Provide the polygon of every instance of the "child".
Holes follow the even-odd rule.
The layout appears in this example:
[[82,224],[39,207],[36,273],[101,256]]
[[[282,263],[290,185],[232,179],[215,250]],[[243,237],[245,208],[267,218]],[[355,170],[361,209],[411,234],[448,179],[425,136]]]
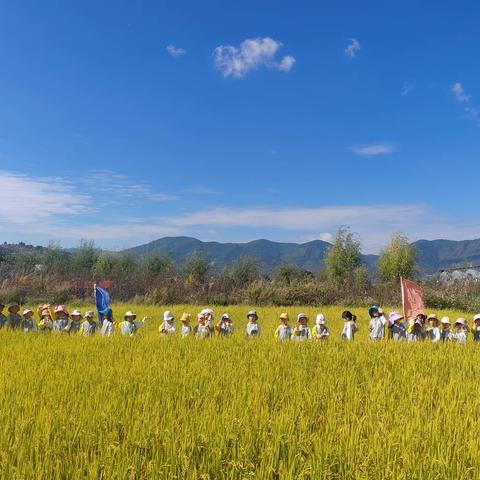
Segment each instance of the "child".
[[297,324],[294,330],[293,340],[299,341],[303,341],[312,339],[312,334],[311,330],[308,326],[308,318],[306,314],[302,313],[297,315]]
[[174,321],[175,321],[175,318],[172,312],[167,310],[166,312],[165,310],[163,317],[163,321],[159,328],[159,330],[162,336],[173,334],[175,333],[176,329]]
[[387,323],[387,319],[385,317],[381,308],[377,306],[374,306],[369,309],[370,323],[370,336],[371,340],[376,341],[385,339],[385,327]]
[[213,336],[215,332],[215,326],[214,322],[215,316],[213,309],[207,308],[201,312],[205,318],[205,324],[209,331],[209,336]]
[[70,320],[68,324],[64,329],[64,331],[73,334],[78,333],[80,330],[82,325],[82,321],[83,317],[81,312],[78,310],[74,310],[70,316]]
[[37,331],[38,325],[37,327],[37,323],[34,318],[34,312],[27,308],[23,311],[23,319],[21,327],[23,331],[27,333]]
[[40,331],[44,333],[49,332],[53,330],[53,319],[54,315],[51,308],[50,304],[46,304],[38,306],[38,312],[40,320],[38,326]]
[[289,317],[287,313],[282,313],[280,316],[280,324],[277,328],[274,335],[277,340],[282,341],[291,340],[293,335],[293,330],[289,323]]
[[474,317],[474,324],[472,328],[473,338],[474,341],[476,342],[480,341],[480,314],[476,314]]
[[255,337],[260,335],[261,331],[260,332],[260,327],[258,323],[258,316],[257,312],[252,310],[248,312],[247,317],[248,321],[247,325],[246,330],[247,337]]
[[454,325],[455,329],[455,334],[454,332],[451,336],[451,340],[460,344],[466,345],[467,341],[467,337],[468,327],[466,320],[463,318],[458,318]]
[[321,341],[326,341],[330,335],[329,329],[327,328],[326,324],[326,320],[324,315],[320,313],[320,314],[317,315],[316,320],[316,324],[312,332],[313,338],[314,338]]
[[440,334],[441,332],[441,341],[443,342],[452,340],[451,339],[451,337],[452,333],[450,328],[451,324],[449,318],[450,317],[443,317],[441,320],[441,326],[442,328]]
[[217,330],[219,335],[222,336],[230,336],[232,335],[234,330],[233,323],[231,317],[228,313],[224,313],[221,318],[221,320],[217,326]]
[[19,314],[20,308],[19,304],[15,302],[12,302],[8,307],[8,325],[10,329],[14,330],[20,328],[23,320],[23,317]]
[[186,337],[190,336],[191,332],[192,332],[192,328],[190,325],[191,315],[188,313],[183,313],[181,319],[182,326],[181,333],[182,338],[186,338]]
[[432,343],[436,343],[440,342],[441,338],[441,332],[439,328],[439,324],[438,319],[436,315],[430,315],[428,318],[428,326],[426,330],[426,334],[429,339],[430,339]]
[[60,305],[55,308],[54,314],[55,312],[55,320],[53,323],[53,331],[58,332],[62,332],[67,326],[69,322],[69,314],[67,309],[65,305]]
[[124,321],[120,323],[119,328],[120,326],[120,333],[124,336],[128,336],[132,337],[137,333],[138,329],[144,326],[147,319],[145,316],[140,322],[136,322],[136,314],[131,311],[127,311],[124,317]]
[[[94,335],[97,331],[97,324],[94,319],[95,315],[93,311],[87,311],[85,314],[85,321],[82,323],[78,332],[79,335],[88,336]],[[72,315],[73,317],[73,312]]]
[[342,319],[344,320],[344,324],[342,332],[342,339],[348,341],[353,341],[356,333],[358,329],[356,322],[357,317],[349,311],[344,311],[342,314]]
[[208,327],[206,317],[203,311],[197,315],[198,323],[195,327],[194,330],[195,337],[203,339],[211,336],[210,331]]
[[423,335],[423,325],[420,319],[417,318],[409,330],[407,334],[407,339],[410,343],[411,342],[423,341],[424,336]]
[[405,323],[401,321],[405,318],[397,312],[391,312],[389,315],[389,327],[391,338],[395,341],[400,342],[406,340],[406,329]]
[[113,312],[111,308],[107,307],[102,313],[103,318],[102,321],[101,336],[104,337],[111,337],[113,334],[115,330],[115,323],[116,323],[113,317]]
[[1,329],[6,326],[7,326],[8,321],[6,317],[3,313],[5,306],[4,304],[0,304],[0,329]]

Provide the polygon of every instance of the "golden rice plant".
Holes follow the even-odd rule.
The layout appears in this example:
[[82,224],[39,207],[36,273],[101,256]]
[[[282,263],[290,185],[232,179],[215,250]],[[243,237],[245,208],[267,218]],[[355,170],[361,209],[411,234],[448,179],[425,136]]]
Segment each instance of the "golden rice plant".
[[[273,337],[278,315],[285,309],[292,315],[304,309],[313,322],[315,309],[258,308],[263,336],[249,340],[244,335],[248,306],[225,308],[234,318],[236,330],[234,337],[202,340],[160,337],[158,331],[163,309],[171,308],[178,318],[184,310],[195,314],[200,308],[191,306],[152,307],[140,305],[134,307],[138,316],[152,317],[134,338],[108,338],[48,334],[28,335],[0,330],[0,477],[8,479],[291,479],[480,479],[479,432],[480,422],[479,345],[433,344],[370,343],[368,339],[368,318],[365,310],[351,309],[358,314],[359,333],[354,343],[341,342],[341,307],[322,307],[332,334],[328,343],[277,343]],[[128,308],[125,304],[113,307],[118,318]],[[436,312],[456,318],[461,312]]]

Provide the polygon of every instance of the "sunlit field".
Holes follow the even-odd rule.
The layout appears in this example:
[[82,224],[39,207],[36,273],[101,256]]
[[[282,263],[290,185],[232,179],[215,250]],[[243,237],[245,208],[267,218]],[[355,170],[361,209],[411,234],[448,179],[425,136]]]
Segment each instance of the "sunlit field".
[[[135,337],[90,338],[53,334],[37,335],[0,331],[0,477],[11,479],[149,478],[182,479],[286,479],[290,478],[321,479],[476,479],[480,477],[480,388],[479,384],[480,346],[473,343],[470,336],[467,347],[455,344],[405,343],[371,343],[368,338],[368,316],[365,309],[354,309],[360,330],[354,343],[341,342],[341,307],[303,308],[258,308],[263,336],[249,340],[244,337],[248,307],[215,308],[217,318],[226,310],[233,316],[236,330],[232,338],[201,339],[159,336],[158,329],[164,308],[171,308],[178,319],[184,311],[192,313],[192,326],[199,306],[157,307],[114,305],[117,321],[127,309],[133,309],[139,317],[152,316]],[[279,343],[272,338],[280,312],[287,311],[292,319],[302,310],[309,315],[313,326],[316,312],[325,313],[331,333],[329,342]],[[461,312],[435,312],[456,319]],[[471,315],[464,314],[471,324]]]

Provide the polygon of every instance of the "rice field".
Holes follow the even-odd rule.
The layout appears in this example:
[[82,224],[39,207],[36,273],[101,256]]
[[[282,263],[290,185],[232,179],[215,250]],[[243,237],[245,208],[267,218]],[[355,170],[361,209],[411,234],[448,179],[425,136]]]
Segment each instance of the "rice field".
[[[433,345],[429,343],[397,344],[390,342],[372,344],[368,339],[368,317],[366,309],[350,309],[358,315],[359,332],[354,343],[341,342],[341,307],[304,308],[258,308],[263,336],[248,340],[244,337],[247,307],[215,308],[217,318],[226,309],[233,317],[237,333],[231,338],[201,339],[159,336],[158,329],[164,307],[114,305],[115,316],[131,308],[139,315],[152,317],[136,337],[86,338],[64,334],[32,335],[0,330],[0,478],[11,479],[350,479],[480,479],[480,346],[471,341],[465,346],[454,344]],[[292,318],[302,310],[312,318],[320,311],[326,315],[331,334],[329,342],[279,343],[272,338],[280,312],[287,310]],[[178,319],[184,310],[195,315],[201,308],[190,306],[172,306]],[[435,312],[456,319],[462,312]]]

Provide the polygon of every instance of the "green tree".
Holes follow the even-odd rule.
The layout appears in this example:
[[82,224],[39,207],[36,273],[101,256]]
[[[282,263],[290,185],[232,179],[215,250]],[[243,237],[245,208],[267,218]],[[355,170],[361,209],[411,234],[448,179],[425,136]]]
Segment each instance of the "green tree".
[[361,256],[360,243],[355,234],[351,232],[348,228],[343,227],[338,230],[333,246],[328,250],[325,262],[325,269],[329,280],[337,284],[342,284],[351,283],[355,278],[355,272],[361,265]]
[[242,287],[253,282],[259,278],[260,272],[258,262],[253,258],[244,257],[246,258],[241,258],[233,265],[232,272],[232,277],[236,286]]
[[74,253],[72,259],[72,266],[74,270],[74,274],[77,276],[82,276],[86,278],[90,277],[92,273],[98,257],[98,253],[96,249],[93,241],[81,240],[79,247]]
[[182,270],[188,281],[194,283],[205,283],[207,280],[208,274],[210,270],[210,265],[207,259],[203,257],[199,254],[197,252],[193,252],[188,258],[184,264]]
[[385,282],[397,282],[402,277],[408,278],[413,276],[416,270],[417,265],[415,248],[410,243],[408,237],[400,233],[393,235],[389,243],[380,253],[378,265],[378,269],[381,280]]

